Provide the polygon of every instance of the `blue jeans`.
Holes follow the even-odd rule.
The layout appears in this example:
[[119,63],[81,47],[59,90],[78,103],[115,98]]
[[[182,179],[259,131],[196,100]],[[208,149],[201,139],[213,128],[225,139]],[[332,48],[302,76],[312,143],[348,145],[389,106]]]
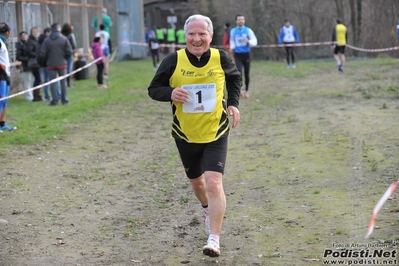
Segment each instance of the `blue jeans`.
[[[40,67],[40,73],[42,77],[43,83],[49,82],[48,71],[46,67],[42,67],[41,69]],[[46,101],[47,100],[51,100],[51,97],[49,91],[49,85],[45,85],[47,86],[44,86],[44,92]],[[61,99],[60,90],[60,85],[59,80],[56,84],[57,92],[58,94],[58,98]]]
[[[69,59],[67,61],[67,73],[68,75],[71,71],[72,72],[73,61],[74,57],[72,54]],[[70,86],[70,76],[68,76],[67,79],[67,85]]]
[[[56,83],[52,83],[50,86],[52,99],[51,100],[52,105],[56,105],[60,99],[60,97],[63,104],[69,103],[67,91],[68,93],[67,86],[66,82],[67,83],[65,79],[63,79]],[[50,80],[52,80],[60,76],[64,76],[66,73],[66,69],[48,69],[48,75]],[[61,98],[57,87],[57,84],[61,84]]]

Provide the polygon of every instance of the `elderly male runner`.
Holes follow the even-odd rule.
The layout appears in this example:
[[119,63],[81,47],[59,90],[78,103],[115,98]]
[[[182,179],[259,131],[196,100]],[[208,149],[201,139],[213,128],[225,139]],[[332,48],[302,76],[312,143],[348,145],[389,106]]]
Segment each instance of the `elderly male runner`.
[[[192,15],[186,21],[184,27],[186,42],[186,48],[169,54],[163,61],[156,73],[148,89],[149,95],[152,99],[171,103],[173,118],[172,133],[186,173],[195,195],[202,205],[205,218],[205,231],[209,234],[207,243],[203,248],[203,254],[212,257],[218,257],[220,253],[219,239],[224,215],[226,208],[226,199],[222,182],[226,159],[229,128],[229,116],[233,116],[232,128],[236,128],[240,119],[238,107],[241,84],[240,73],[227,52],[209,47],[213,36],[213,24],[209,18],[201,15]],[[224,96],[224,87],[226,83],[227,103]]]

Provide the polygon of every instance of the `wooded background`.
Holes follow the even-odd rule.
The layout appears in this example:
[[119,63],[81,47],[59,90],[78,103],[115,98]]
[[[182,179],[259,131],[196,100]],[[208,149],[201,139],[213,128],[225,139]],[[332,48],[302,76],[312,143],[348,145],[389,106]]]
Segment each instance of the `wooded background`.
[[[245,16],[247,26],[252,28],[258,39],[258,44],[275,44],[280,30],[284,23],[284,19],[289,19],[296,28],[302,42],[316,42],[331,41],[333,29],[335,25],[336,18],[341,18],[348,29],[348,43],[355,46],[368,49],[392,47],[399,44],[396,32],[396,27],[398,20],[399,0],[276,0],[245,0],[240,1],[234,0],[188,0],[195,12],[209,16],[213,21],[215,34],[213,44],[220,44],[223,33],[223,24],[228,22],[235,27],[235,14],[240,13]],[[331,50],[329,46],[313,47],[296,48],[296,53],[302,59],[331,57]],[[284,53],[283,48],[258,48],[252,50],[256,55],[266,59],[280,59]],[[370,57],[379,56],[375,53],[357,52],[347,48],[346,54],[350,56]],[[394,51],[383,53],[395,57],[399,56],[399,52]]]

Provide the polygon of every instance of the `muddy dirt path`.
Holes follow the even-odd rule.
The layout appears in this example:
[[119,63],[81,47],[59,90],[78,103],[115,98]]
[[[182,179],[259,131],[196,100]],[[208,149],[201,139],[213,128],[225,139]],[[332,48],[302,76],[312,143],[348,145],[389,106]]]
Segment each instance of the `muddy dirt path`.
[[[399,163],[397,149],[399,142],[397,135],[398,121],[398,99],[392,88],[397,82],[395,66],[370,63],[363,66],[354,63],[343,76],[328,68],[308,71],[305,63],[290,74],[272,76],[263,74],[264,68],[252,67],[252,97],[241,101],[242,122],[231,134],[227,167],[224,182],[228,205],[221,238],[222,256],[217,259],[205,258],[200,251],[206,240],[202,226],[201,209],[191,192],[181,166],[173,141],[169,136],[171,116],[168,104],[158,103],[147,99],[127,104],[108,107],[92,114],[94,119],[88,123],[71,126],[71,132],[66,136],[35,145],[18,147],[1,151],[0,190],[0,265],[217,265],[323,265],[325,250],[339,251],[342,245],[357,243],[355,250],[365,249],[361,245],[381,244],[385,251],[397,250],[398,205],[396,196],[386,204],[377,221],[377,228],[370,239],[364,239],[372,208],[390,183],[396,180]],[[134,92],[145,94],[145,88]]]

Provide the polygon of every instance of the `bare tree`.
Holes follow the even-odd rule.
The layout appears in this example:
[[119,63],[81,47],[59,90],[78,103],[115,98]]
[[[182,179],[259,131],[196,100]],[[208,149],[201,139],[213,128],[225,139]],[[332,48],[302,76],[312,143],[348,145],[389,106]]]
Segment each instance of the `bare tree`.
[[360,41],[361,34],[362,20],[362,0],[357,0],[356,2],[357,14],[356,23],[357,25],[356,30],[356,34],[355,43],[358,45]]
[[337,16],[343,20],[344,22],[344,9],[343,0],[335,0],[336,8],[337,12]]
[[[242,13],[246,19],[246,25],[252,28],[257,36],[260,44],[275,44],[281,27],[285,18],[289,18],[298,31],[302,42],[331,41],[331,32],[335,24],[335,19],[338,17],[347,22],[349,37],[349,43],[357,47],[372,48],[381,48],[393,45],[397,45],[398,41],[396,35],[396,24],[398,20],[399,0],[391,0],[378,1],[372,0],[305,0],[248,0],[244,1],[230,0],[187,0],[192,8],[192,13],[202,13],[210,16],[214,23],[215,29],[214,44],[219,44],[223,33],[222,27],[225,22],[229,22],[234,26],[234,18],[237,13]],[[299,58],[308,58],[331,57],[331,50],[326,45],[317,47],[304,47],[295,49]],[[259,48],[253,50],[256,58],[281,59],[284,50],[273,48]],[[359,52],[359,55],[375,56],[379,54]],[[347,55],[355,54],[353,50],[347,49]],[[395,54],[391,51],[390,55]]]
[[[357,19],[358,17],[356,13],[357,13],[357,8],[356,6],[358,2],[358,0],[349,0],[350,10],[351,11],[350,18],[350,23],[352,35],[353,43],[356,46],[358,46],[358,31],[359,33],[358,26],[358,21]],[[355,57],[356,56],[358,55],[358,51],[355,50],[354,53]]]

